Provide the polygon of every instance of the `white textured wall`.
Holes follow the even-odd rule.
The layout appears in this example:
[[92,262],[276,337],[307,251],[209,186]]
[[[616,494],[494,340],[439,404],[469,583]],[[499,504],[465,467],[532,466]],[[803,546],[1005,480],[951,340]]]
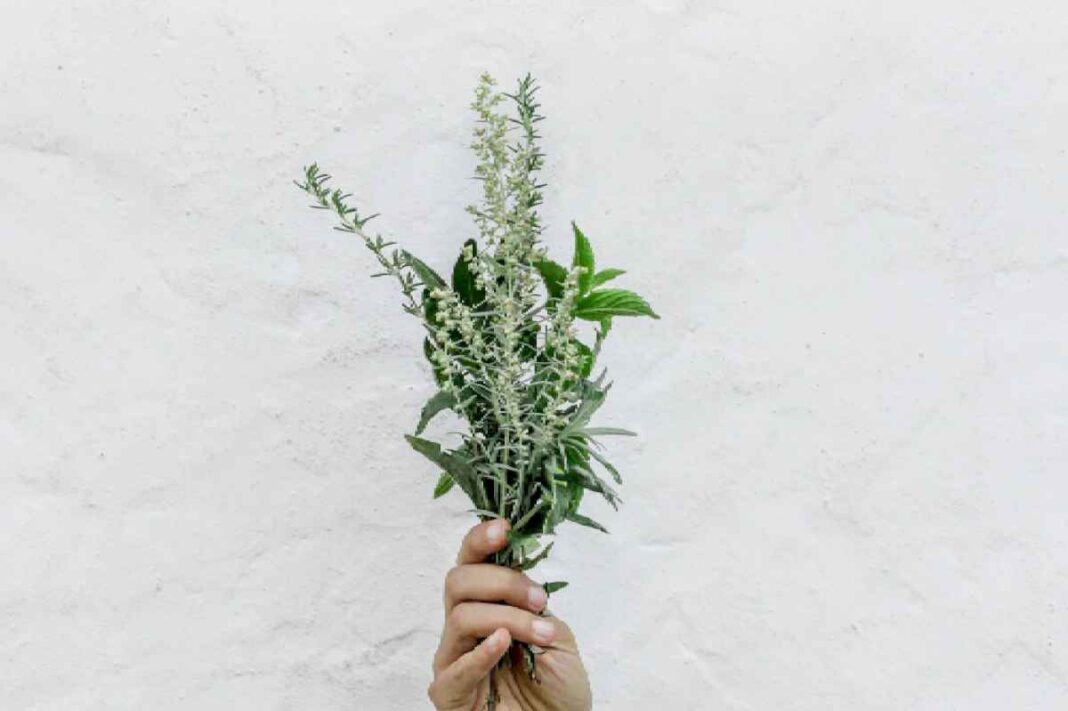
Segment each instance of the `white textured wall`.
[[531,69],[544,85],[548,241],[566,250],[569,218],[586,227],[604,265],[624,267],[665,319],[619,323],[606,357],[617,384],[601,422],[634,427],[643,437],[616,443],[615,455],[628,477],[620,514],[599,510],[613,535],[564,529],[546,574],[573,581],[555,606],[578,630],[601,709],[956,711],[1068,708],[1068,236],[1068,13],[1061,3],[646,0],[642,2],[2,2],[0,20],[0,709],[403,710],[422,708],[439,621],[439,582],[470,519],[459,495],[431,502],[432,470],[402,442],[430,388],[414,323],[401,318],[391,285],[369,279],[369,254],[309,209],[289,180],[316,158],[382,217],[376,224],[441,266],[473,230],[461,206],[474,197],[467,104],[479,70],[507,80]]

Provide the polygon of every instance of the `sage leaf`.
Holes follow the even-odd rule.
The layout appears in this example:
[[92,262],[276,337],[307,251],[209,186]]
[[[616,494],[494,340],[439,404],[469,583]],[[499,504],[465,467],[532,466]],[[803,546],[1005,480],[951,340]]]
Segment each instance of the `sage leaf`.
[[617,435],[618,436],[636,436],[635,432],[621,428],[603,427],[589,427],[581,429],[580,433],[589,437]]
[[469,496],[473,494],[474,487],[477,477],[476,471],[466,459],[449,452],[442,450],[439,443],[406,434],[405,438],[414,449],[446,472],[454,479]]
[[453,408],[457,403],[455,395],[449,391],[441,390],[429,399],[422,409],[420,418],[416,428],[416,435],[422,434],[428,424],[433,417],[442,411],[448,409]]
[[568,515],[567,520],[583,526],[591,528],[607,533],[609,532],[603,525],[583,515],[576,512],[574,512]]
[[431,288],[442,288],[447,286],[441,276],[425,263],[407,251],[403,251],[402,253],[405,260],[422,282],[424,286]]

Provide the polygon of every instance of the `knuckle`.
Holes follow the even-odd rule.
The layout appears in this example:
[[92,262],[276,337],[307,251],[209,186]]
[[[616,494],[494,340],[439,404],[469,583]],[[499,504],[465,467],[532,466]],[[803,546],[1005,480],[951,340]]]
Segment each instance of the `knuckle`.
[[466,623],[468,612],[468,605],[465,603],[460,603],[453,607],[449,612],[447,618],[447,623],[450,628],[455,631],[462,631]]
[[534,585],[529,577],[522,573],[515,571],[508,571],[509,574],[508,587],[511,592],[518,597],[525,600],[528,594],[529,589]]
[[529,627],[535,617],[531,612],[507,605],[504,610],[506,625],[513,634],[525,632]]
[[450,593],[455,591],[459,582],[459,579],[462,574],[462,567],[458,565],[448,570],[445,576],[445,591]]
[[438,706],[441,698],[440,687],[440,683],[435,678],[427,688],[427,695],[431,702],[436,706]]

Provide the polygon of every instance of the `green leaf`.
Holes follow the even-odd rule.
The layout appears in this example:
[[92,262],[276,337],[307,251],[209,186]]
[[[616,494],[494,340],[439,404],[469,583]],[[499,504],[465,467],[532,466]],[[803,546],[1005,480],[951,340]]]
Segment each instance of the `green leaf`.
[[595,288],[621,275],[626,273],[625,270],[610,268],[601,271],[594,275],[592,281],[592,287]]
[[551,260],[544,259],[538,261],[535,265],[539,272],[545,285],[549,296],[553,298],[560,298],[563,293],[563,284],[567,274],[567,270],[561,265]]
[[607,317],[622,316],[650,316],[658,319],[659,317],[642,297],[631,291],[620,289],[603,289],[587,294],[576,303],[575,316],[586,320],[601,321]]
[[436,499],[441,497],[454,487],[455,481],[448,473],[442,472],[434,489],[433,498]]
[[587,452],[609,472],[617,484],[622,484],[622,478],[617,468],[613,465],[602,455],[590,448]]
[[579,290],[581,294],[587,293],[592,287],[592,282],[595,270],[595,259],[591,244],[575,222],[572,223],[575,239],[573,266],[579,266],[585,269],[579,277]]
[[525,361],[530,361],[535,359],[538,354],[538,338],[540,331],[538,322],[530,322],[520,327],[521,331],[518,347],[518,355]]
[[433,269],[410,253],[406,251],[401,252],[406,262],[415,272],[424,285],[431,288],[442,288],[446,286],[444,280]]
[[588,377],[593,369],[595,357],[592,349],[581,341],[575,340],[574,342],[578,348],[580,356],[580,374],[582,378]]
[[423,347],[424,356],[432,368],[436,384],[440,386],[445,383],[447,378],[442,370],[432,359],[433,350],[433,346],[429,338],[424,338]]
[[416,430],[417,435],[422,433],[431,419],[436,415],[442,411],[454,407],[457,403],[455,395],[451,392],[442,390],[429,399],[422,409],[421,414]]
[[635,432],[621,428],[603,427],[588,427],[578,431],[577,433],[590,437],[614,435],[625,436],[636,436]]
[[[476,287],[475,274],[471,271],[469,262],[464,257],[463,249],[454,266],[452,274],[452,288],[459,296],[462,302],[470,306],[478,306],[485,298],[484,292]],[[468,239],[464,245],[465,249],[470,248],[473,255],[477,254],[477,242],[473,239]]]
[[601,386],[604,375],[600,376],[596,381],[585,380],[581,385],[581,391],[582,399],[578,406],[572,414],[571,418],[560,434],[563,439],[573,435],[588,425],[591,418],[605,400],[611,385]]
[[438,300],[430,296],[430,288],[424,288],[422,294],[422,306],[424,315],[424,319],[427,324],[433,325],[437,323],[437,315],[439,308]]
[[[541,550],[538,554],[531,558],[526,558],[520,567],[522,571],[530,570],[543,560],[547,558],[554,544],[555,543],[549,543],[546,547]],[[526,551],[523,552],[526,556]]]
[[569,583],[565,581],[555,581],[553,582],[549,582],[543,583],[543,587],[546,593],[550,595],[568,586]]
[[609,532],[603,525],[583,515],[576,512],[574,512],[568,515],[567,520],[571,521],[580,525],[595,529],[607,533]]
[[463,458],[447,451],[443,451],[438,443],[410,435],[405,435],[405,438],[414,449],[449,474],[461,487],[470,496],[474,490],[477,474],[474,468]]

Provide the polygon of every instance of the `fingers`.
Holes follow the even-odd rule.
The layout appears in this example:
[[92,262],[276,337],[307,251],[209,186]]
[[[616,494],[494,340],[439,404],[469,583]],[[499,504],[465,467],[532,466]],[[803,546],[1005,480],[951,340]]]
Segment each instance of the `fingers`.
[[447,666],[474,647],[478,639],[492,634],[496,629],[505,628],[513,639],[550,648],[561,635],[561,626],[555,618],[544,618],[516,607],[482,602],[463,602],[456,605],[449,614],[434,666],[439,669]]
[[489,521],[483,522],[470,529],[463,540],[457,559],[458,564],[482,563],[492,554],[504,548],[507,540],[507,532],[510,526],[509,522],[505,519],[496,519]]
[[446,577],[445,590],[445,607],[446,613],[450,612],[456,604],[466,601],[500,602],[537,612],[544,608],[548,597],[543,587],[531,580],[523,573],[500,566],[482,563],[461,565],[450,570]]
[[506,629],[498,628],[473,649],[467,652],[438,674],[428,691],[430,697],[436,707],[445,708],[456,706],[468,700],[483,680],[507,651],[511,642],[510,634]]

